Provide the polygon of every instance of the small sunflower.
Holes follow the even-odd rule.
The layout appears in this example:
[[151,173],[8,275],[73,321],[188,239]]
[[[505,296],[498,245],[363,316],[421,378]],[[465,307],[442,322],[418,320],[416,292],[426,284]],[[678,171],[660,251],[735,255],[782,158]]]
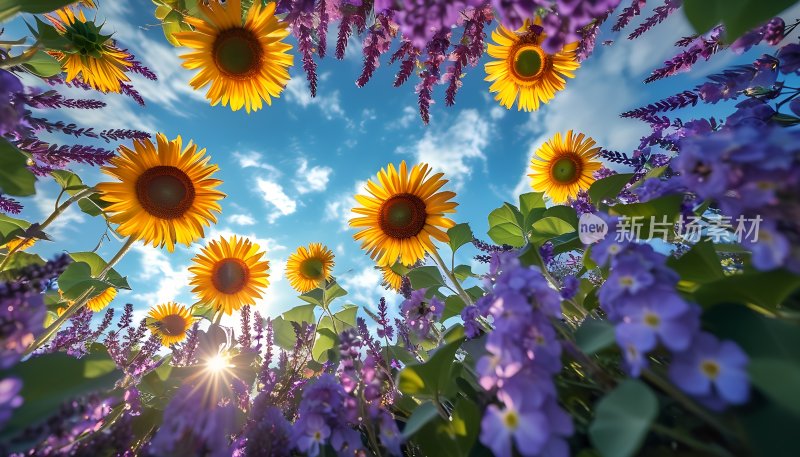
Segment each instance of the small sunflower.
[[262,108],[262,99],[271,106],[271,97],[278,98],[289,79],[288,67],[293,66],[293,56],[287,53],[293,46],[282,42],[289,34],[286,24],[278,20],[274,13],[276,2],[263,6],[256,1],[248,12],[243,25],[241,0],[228,0],[224,6],[217,2],[210,2],[208,6],[197,4],[206,20],[187,17],[186,22],[194,27],[194,31],[174,33],[174,37],[184,46],[195,50],[180,57],[184,59],[183,66],[189,70],[201,69],[189,83],[196,90],[211,84],[206,96],[214,107],[221,101],[223,106],[229,105],[235,112],[244,106],[248,113]]
[[120,180],[122,182],[105,182],[97,185],[103,199],[111,204],[105,209],[112,214],[109,218],[110,222],[120,224],[117,231],[124,236],[134,236],[155,247],[165,245],[171,253],[177,243],[189,244],[204,236],[204,227],[217,220],[214,213],[222,211],[218,201],[226,195],[215,189],[222,181],[210,178],[218,169],[217,165],[208,165],[210,158],[205,156],[205,149],[199,150],[191,142],[183,149],[181,136],[169,142],[163,134],[157,134],[157,147],[148,139],[133,142],[135,151],[120,145],[120,155],[110,160],[112,166],[102,167],[103,172]]
[[448,180],[441,179],[444,173],[439,173],[429,176],[431,169],[427,164],[419,164],[414,166],[409,174],[404,160],[397,169],[390,163],[386,170],[382,169],[377,176],[378,185],[371,180],[367,181],[367,190],[370,195],[356,195],[355,198],[361,206],[351,210],[360,215],[350,220],[350,227],[364,227],[354,235],[354,240],[362,240],[362,246],[380,266],[388,266],[399,260],[405,265],[411,265],[425,257],[425,252],[432,252],[436,249],[430,237],[443,242],[448,242],[448,236],[444,230],[455,225],[453,221],[445,217],[445,213],[454,213],[457,203],[449,201],[457,195],[453,192],[447,191],[437,192]]
[[574,72],[580,65],[576,59],[577,42],[568,44],[557,54],[548,54],[540,46],[546,36],[542,33],[541,20],[537,17],[533,25],[528,21],[515,33],[500,25],[491,35],[496,44],[488,44],[488,55],[496,59],[485,64],[486,76],[485,81],[493,81],[489,91],[498,93],[494,98],[509,110],[518,96],[517,109],[528,112],[538,110],[541,102],[546,104],[555,97],[555,93],[564,89],[566,84],[564,77],[574,78]]
[[17,237],[0,246],[0,248],[5,248],[8,252],[13,251],[17,252],[26,250],[31,247],[35,244],[36,240],[35,238]]
[[168,346],[181,342],[186,338],[186,334],[189,328],[193,325],[194,319],[189,309],[182,305],[172,302],[166,302],[168,303],[155,306],[148,313],[149,326],[152,332],[160,337],[163,345]]
[[253,305],[256,299],[262,297],[261,292],[269,285],[268,278],[269,261],[261,259],[265,254],[258,245],[245,238],[240,238],[235,235],[228,239],[221,238],[210,243],[193,259],[194,265],[188,269],[194,275],[189,283],[194,286],[192,291],[198,295],[200,302],[210,304],[217,310],[229,315],[240,309],[242,305]]
[[308,247],[300,246],[294,253],[289,256],[286,267],[286,276],[289,281],[291,286],[300,293],[305,293],[321,286],[324,281],[331,279],[331,272],[334,265],[334,256],[332,251],[320,243],[310,243]]
[[387,287],[395,291],[399,291],[401,289],[403,277],[392,269],[391,266],[383,266],[379,267],[382,273],[382,284]]
[[[111,303],[118,293],[115,287],[110,287],[86,302],[86,306],[93,312],[99,312]],[[76,303],[72,300],[68,300],[65,307],[58,309],[58,314],[59,316],[69,307]],[[63,300],[63,292],[59,288],[58,292]]]
[[102,35],[101,30],[102,26],[97,26],[94,21],[87,20],[83,11],[75,12],[68,8],[63,8],[55,12],[58,17],[47,16],[59,33],[70,42],[72,51],[49,51],[51,55],[60,61],[63,70],[67,72],[66,81],[72,81],[80,75],[83,82],[102,92],[121,92],[121,83],[131,81],[125,73],[127,69],[133,66],[130,54],[116,47],[110,35]]
[[601,163],[596,160],[601,149],[593,146],[597,143],[593,139],[582,134],[575,134],[570,129],[564,139],[559,132],[536,151],[531,163],[531,187],[538,192],[543,192],[547,195],[556,203],[564,203],[570,198],[575,198],[580,189],[587,190],[594,181],[593,173],[601,167]]

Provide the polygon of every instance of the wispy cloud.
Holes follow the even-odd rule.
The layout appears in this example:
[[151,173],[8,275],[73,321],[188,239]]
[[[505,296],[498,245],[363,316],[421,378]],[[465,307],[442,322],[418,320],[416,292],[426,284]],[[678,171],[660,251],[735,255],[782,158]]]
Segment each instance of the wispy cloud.
[[[309,91],[305,78],[301,75],[294,75],[287,84],[286,89],[286,101],[296,104],[305,109],[310,106],[314,106],[318,108],[326,119],[331,120],[337,118],[342,118],[346,119],[346,114],[342,106],[338,90],[326,93],[320,90],[316,97],[312,97]],[[348,118],[347,122],[352,123]]]
[[270,211],[267,217],[268,223],[273,223],[280,217],[295,213],[297,207],[297,201],[287,195],[282,186],[275,181],[266,178],[258,177],[256,180],[256,188],[263,200],[265,204]]
[[[189,293],[189,282],[191,274],[188,270],[189,264],[175,266],[170,262],[170,257],[161,250],[137,243],[132,247],[133,251],[139,254],[140,272],[136,279],[146,282],[150,287],[138,289],[149,291],[134,293],[133,297],[145,304],[151,306],[170,301],[174,301],[184,293]],[[155,287],[151,286],[155,283]]]
[[228,221],[233,224],[241,226],[246,226],[255,225],[256,221],[250,214],[232,214],[224,218]]
[[356,203],[353,195],[365,192],[366,181],[356,181],[352,192],[345,192],[338,195],[326,203],[325,210],[324,221],[331,221],[338,222],[340,231],[345,231],[349,230],[349,219],[354,215],[351,211]]
[[281,175],[281,172],[275,167],[265,161],[261,153],[254,151],[243,151],[245,152],[235,151],[232,156],[237,160],[240,167],[245,168],[255,168],[267,170],[273,178]]
[[296,179],[294,183],[296,189],[301,195],[313,192],[321,192],[326,191],[333,169],[326,166],[317,166],[309,167],[307,158],[299,158],[299,166],[296,172]]

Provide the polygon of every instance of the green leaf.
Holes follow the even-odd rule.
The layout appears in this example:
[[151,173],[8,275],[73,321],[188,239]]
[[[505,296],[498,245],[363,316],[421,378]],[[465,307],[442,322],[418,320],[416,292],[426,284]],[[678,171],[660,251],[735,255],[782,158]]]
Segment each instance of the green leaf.
[[421,398],[436,398],[447,392],[451,391],[454,386],[454,378],[453,374],[455,367],[454,356],[462,341],[457,341],[440,347],[427,362],[407,365],[398,375],[398,387],[401,392]]
[[684,10],[688,20],[698,33],[704,33],[722,22],[725,26],[725,42],[730,43],[748,31],[757,27],[796,3],[795,0],[773,0],[766,2],[759,0],[685,0],[684,5]]
[[588,192],[591,202],[596,205],[607,199],[615,199],[627,183],[632,179],[634,175],[630,173],[624,174],[617,174],[595,181],[590,187]]
[[[86,263],[90,266],[91,276],[96,277],[107,267],[107,262],[97,254],[93,252],[76,252],[68,254],[74,261]],[[113,268],[107,272],[105,280],[117,288],[131,290],[126,278],[122,276]]]
[[409,418],[406,422],[406,424],[403,430],[403,435],[407,438],[411,437],[425,425],[438,416],[438,411],[436,407],[432,402],[428,401],[420,405],[414,410]]
[[520,204],[519,209],[523,217],[522,227],[528,230],[532,225],[534,221],[541,217],[544,212],[546,207],[544,199],[544,193],[535,192],[520,194],[519,201]]
[[[5,266],[3,271],[0,275],[0,279],[5,280],[14,279],[15,275],[13,273],[17,270],[32,265],[43,265],[47,262],[38,255],[20,251],[16,251],[11,257]],[[4,255],[0,255],[0,259],[4,258]]]
[[21,65],[34,74],[43,78],[49,78],[61,73],[61,63],[56,59],[40,49]]
[[26,427],[34,425],[56,414],[62,404],[74,398],[93,393],[111,389],[117,380],[121,379],[122,373],[115,369],[115,364],[109,357],[104,347],[97,345],[101,349],[93,351],[79,360],[64,353],[54,353],[37,356],[16,365],[12,369],[5,372],[0,377],[14,376],[22,379],[23,387],[20,393],[24,401],[24,407],[17,409],[0,434],[4,438],[0,441],[7,442],[5,438],[11,437]]
[[340,286],[335,280],[331,280],[326,286],[323,291],[323,307],[327,307],[337,298],[342,297],[347,295],[347,291]]
[[612,391],[599,401],[595,410],[595,417],[589,428],[589,436],[594,447],[605,457],[629,457],[635,455],[642,443],[658,413],[658,402],[654,393],[644,384],[638,380],[628,379],[620,384]]
[[575,334],[576,343],[581,350],[585,353],[591,355],[611,346],[615,343],[615,327],[606,320],[594,319],[590,318],[585,320],[577,330]]
[[460,281],[462,282],[464,281],[473,275],[472,268],[468,265],[457,265],[453,271],[454,276]]
[[467,223],[461,223],[450,228],[447,232],[449,239],[449,245],[454,253],[462,246],[473,241],[474,236],[471,229]]
[[92,290],[88,298],[90,298],[98,295],[111,286],[109,283],[93,278],[91,268],[87,263],[79,261],[70,264],[58,278],[58,287],[63,291],[65,300],[76,300],[87,291]]
[[34,14],[41,14],[53,11],[76,2],[77,0],[0,0],[0,22],[4,22],[18,13],[22,12]]
[[774,270],[766,272],[749,271],[731,276],[726,276],[717,280],[703,284],[693,292],[694,301],[706,308],[721,303],[731,303],[754,304],[768,310],[776,310],[792,293],[800,288],[800,277],[785,270]]
[[328,359],[327,354],[328,350],[332,349],[338,345],[338,336],[334,331],[328,328],[321,328],[317,330],[316,338],[312,350],[312,355],[313,359],[320,362],[324,362]]
[[297,306],[282,314],[282,316],[285,320],[300,323],[306,323],[315,324],[316,322],[314,315],[314,310],[315,306],[311,304],[307,305],[301,305]]
[[[681,206],[683,201],[683,195],[673,194],[657,198],[643,203],[621,204],[615,205],[609,208],[609,214],[627,216],[631,218],[637,217],[636,222],[641,228],[639,234],[642,240],[650,238],[651,234],[656,238],[663,237],[664,234],[659,231],[662,227],[666,229],[668,237],[672,235],[674,223],[679,215]],[[659,227],[652,227],[651,221],[657,223]]]
[[687,252],[678,258],[670,257],[667,262],[668,266],[677,272],[683,281],[690,281],[698,283],[707,283],[725,277],[720,261],[713,244],[710,240],[706,239],[697,243]]
[[22,152],[5,139],[0,138],[0,193],[16,196],[29,196],[35,193],[35,185],[36,180],[35,176],[27,167],[27,158]]
[[556,205],[549,208],[544,212],[543,217],[555,217],[561,219],[566,222],[570,224],[573,228],[577,230],[579,222],[579,219],[576,211],[571,207],[563,205]]
[[322,307],[323,305],[323,289],[317,288],[299,296],[300,299],[308,303],[316,305]]
[[321,320],[318,329],[326,328],[340,333],[345,330],[356,327],[356,320],[357,312],[359,308],[355,305],[349,304],[351,305],[345,305],[342,310],[334,314],[335,327],[333,324],[329,316],[324,316]]
[[540,245],[549,240],[559,236],[574,232],[575,228],[569,222],[557,217],[544,217],[533,223],[533,231],[531,236],[531,240],[535,245]]
[[502,207],[496,209],[491,212],[488,217],[489,227],[488,235],[494,242],[501,245],[506,244],[516,247],[522,247],[525,243],[525,237],[528,231],[523,229],[524,219],[519,210],[514,206],[506,202]]
[[64,51],[69,50],[71,43],[51,25],[44,22],[38,17],[34,17],[36,28],[33,27],[26,23],[26,24],[42,46],[46,49]]
[[417,433],[415,440],[422,449],[422,455],[448,457],[459,457],[468,456],[473,449],[479,432],[481,416],[479,407],[473,402],[462,397],[456,404],[449,421],[444,420],[441,416],[432,417]]
[[444,285],[444,281],[440,272],[436,266],[422,266],[409,271],[408,275],[407,275],[414,289],[428,288],[433,287],[437,288]]
[[800,386],[800,366],[787,360],[763,357],[751,360],[748,369],[752,384],[775,402],[790,410],[796,415],[800,416],[800,398],[797,394],[797,386]]
[[[71,196],[73,196],[84,189],[89,188],[82,181],[79,176],[66,170],[55,170],[50,173],[56,182]],[[77,203],[82,212],[94,217],[102,214],[104,208],[110,205],[100,198],[99,194],[94,193],[84,198],[81,198]]]
[[296,338],[292,322],[285,319],[281,316],[278,317],[272,320],[272,324],[275,344],[283,349],[288,350],[292,349],[297,338]]

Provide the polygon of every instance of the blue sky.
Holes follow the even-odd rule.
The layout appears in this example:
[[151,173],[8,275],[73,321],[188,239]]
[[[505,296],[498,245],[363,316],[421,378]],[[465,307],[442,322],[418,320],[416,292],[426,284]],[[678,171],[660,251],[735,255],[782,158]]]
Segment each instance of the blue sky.
[[[98,111],[66,111],[62,114],[77,124],[101,128],[134,128],[194,140],[220,167],[221,189],[228,194],[218,224],[207,231],[207,240],[232,233],[248,236],[265,248],[272,267],[271,286],[257,307],[264,315],[275,316],[299,303],[283,276],[285,260],[297,246],[319,240],[336,252],[335,275],[350,294],[347,301],[373,308],[382,295],[390,295],[379,286],[379,276],[346,227],[353,195],[360,185],[388,163],[425,161],[446,174],[460,204],[454,220],[470,223],[477,236],[485,238],[487,214],[505,201],[515,201],[518,194],[529,190],[526,174],[531,154],[555,132],[575,129],[590,135],[604,148],[630,152],[649,128],[642,122],[618,118],[618,114],[699,84],[703,77],[738,62],[750,62],[765,49],[757,49],[739,57],[725,53],[697,65],[696,71],[644,86],[642,80],[665,60],[678,52],[671,43],[692,31],[679,12],[634,42],[611,33],[607,24],[598,41],[615,40],[613,46],[600,46],[553,102],[534,114],[504,110],[489,95],[482,64],[467,75],[454,108],[443,104],[443,85],[438,88],[430,126],[423,126],[417,113],[413,79],[398,90],[391,85],[397,66],[389,66],[386,55],[373,80],[364,89],[354,86],[361,69],[360,44],[354,39],[343,62],[329,56],[320,62],[318,96],[311,99],[301,67],[295,65],[286,93],[271,106],[251,115],[208,105],[203,92],[195,92],[187,85],[192,73],[180,67],[179,51],[169,46],[152,14],[154,6],[149,0],[101,1],[99,14],[121,45],[128,48],[160,77],[157,83],[135,77],[134,82],[148,104],[145,109],[115,93],[101,98],[109,105]],[[188,285],[190,258],[199,251],[202,242],[170,253],[138,244],[117,269],[128,278],[134,290],[121,293],[114,303],[115,307],[131,301],[142,316],[151,305],[171,300],[189,304],[194,302]],[[106,229],[103,220],[86,216],[75,209],[66,212],[50,230],[55,243],[40,243],[32,250],[47,257],[61,250],[92,250]],[[52,183],[39,182],[37,196],[25,200],[24,218],[41,221],[51,212],[58,188]],[[93,184],[104,179],[97,168],[76,167],[85,182]],[[108,259],[121,244],[113,240],[102,245],[99,253]],[[716,106],[709,114],[724,115],[730,107]],[[20,31],[18,19],[10,31]],[[795,19],[800,11],[784,17]]]

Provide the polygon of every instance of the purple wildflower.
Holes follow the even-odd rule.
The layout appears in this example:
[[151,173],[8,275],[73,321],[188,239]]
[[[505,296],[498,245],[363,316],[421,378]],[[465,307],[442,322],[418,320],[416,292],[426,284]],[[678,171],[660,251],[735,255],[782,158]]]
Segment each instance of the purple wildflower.
[[562,283],[562,287],[560,292],[562,297],[566,300],[572,299],[577,293],[581,283],[580,279],[573,275],[568,275],[563,278]]
[[410,0],[401,2],[393,0],[375,0],[375,12],[380,13],[386,10],[392,10],[396,12],[394,16],[403,36],[408,39],[418,48],[424,48],[427,42],[431,40],[437,32],[448,30],[460,22],[462,12],[465,8],[482,6],[483,0],[459,0],[453,1],[431,0]]
[[780,61],[780,71],[784,74],[797,73],[800,69],[800,44],[796,43],[791,43],[784,46],[778,51],[777,56]]
[[419,338],[426,338],[430,331],[431,325],[439,321],[444,310],[444,305],[440,300],[435,297],[428,299],[425,296],[427,289],[420,289],[413,292],[410,298],[405,300],[401,306],[401,313],[404,317],[407,325]]
[[631,5],[623,9],[619,15],[617,21],[612,28],[613,32],[618,32],[625,28],[635,16],[641,15],[641,10],[646,4],[646,0],[631,0]]
[[588,213],[594,213],[596,210],[595,206],[592,204],[589,196],[587,191],[580,189],[576,195],[575,199],[569,198],[569,204],[576,212],[578,216]]
[[554,260],[554,246],[552,242],[546,241],[539,249],[539,253],[545,266],[549,264]]
[[648,18],[627,37],[631,40],[637,38],[658,24],[662,22],[671,14],[679,8],[680,8],[683,2],[682,0],[665,0],[664,5],[659,6],[654,9],[654,14]]
[[765,24],[750,31],[735,40],[730,46],[731,51],[737,54],[743,53],[764,41],[771,45],[775,45],[783,39],[785,24],[782,18],[775,17]]
[[674,75],[680,72],[689,70],[697,61],[701,57],[706,61],[721,48],[721,37],[723,30],[722,26],[717,26],[705,35],[696,39],[687,49],[671,59],[664,62],[664,66],[653,71],[651,75],[644,80],[648,83]]
[[0,195],[0,212],[8,213],[13,214],[19,214],[22,210],[22,205],[18,202],[12,198]]
[[24,118],[25,112],[23,99],[24,88],[21,82],[14,74],[4,70],[0,70],[0,136],[4,136],[16,132],[19,125],[24,122]]
[[0,380],[0,426],[2,426],[9,420],[12,415],[14,410],[22,405],[23,401],[22,397],[19,394],[22,389],[22,381],[17,378],[10,377]]

